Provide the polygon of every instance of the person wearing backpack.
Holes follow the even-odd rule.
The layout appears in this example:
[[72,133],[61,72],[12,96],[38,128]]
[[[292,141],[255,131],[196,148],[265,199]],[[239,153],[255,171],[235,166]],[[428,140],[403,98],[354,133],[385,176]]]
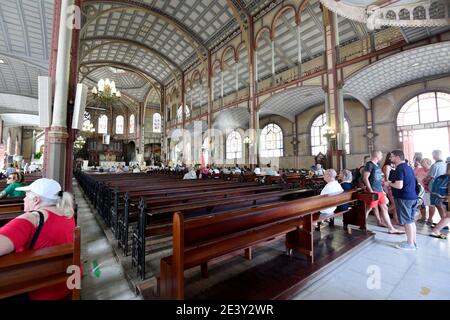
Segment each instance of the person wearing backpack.
[[[446,166],[442,159],[442,150],[435,150],[431,153],[435,162],[431,167],[429,171],[428,175],[423,181],[424,185],[428,186],[431,190],[434,180],[438,177],[445,174]],[[445,215],[445,211],[443,207],[437,205],[432,201],[430,201],[429,212],[429,222],[432,228],[436,225],[432,223],[434,214],[436,207],[442,219]]]
[[450,163],[447,163],[446,174],[440,176],[435,179],[431,191],[431,197],[436,204],[441,204],[441,208],[446,211],[445,215],[433,229],[429,236],[441,239],[448,239],[445,235],[441,233],[441,230],[449,226],[450,222],[450,212],[448,203],[450,198],[449,187],[450,167]]

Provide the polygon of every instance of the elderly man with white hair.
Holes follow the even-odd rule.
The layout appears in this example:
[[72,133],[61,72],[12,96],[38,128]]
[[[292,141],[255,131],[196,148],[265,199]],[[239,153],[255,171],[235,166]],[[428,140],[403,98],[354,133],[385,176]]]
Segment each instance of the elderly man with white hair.
[[[320,193],[320,195],[334,194],[338,194],[343,192],[344,190],[336,179],[337,174],[335,170],[333,169],[327,169],[324,173],[324,179],[327,183]],[[336,207],[332,207],[321,210],[321,217],[329,216],[333,214],[336,209]]]
[[[442,175],[446,174],[446,165],[442,159],[442,150],[435,150],[432,152],[432,156],[435,162],[431,167],[428,173],[428,176],[423,179],[423,184],[427,186],[431,190],[434,180],[438,177]],[[433,223],[433,219],[435,212],[436,207],[442,219],[446,216],[445,209],[441,204],[431,201],[429,208],[429,218],[427,224],[429,223],[434,228],[436,224]]]

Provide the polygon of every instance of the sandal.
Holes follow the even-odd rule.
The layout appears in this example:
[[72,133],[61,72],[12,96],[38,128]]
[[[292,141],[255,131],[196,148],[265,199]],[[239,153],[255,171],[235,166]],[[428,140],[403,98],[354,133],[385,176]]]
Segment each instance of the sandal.
[[433,233],[428,234],[432,237],[440,239],[445,240],[448,238],[443,234],[442,233],[438,234],[431,232]]
[[399,230],[392,231],[390,230],[389,229],[388,234],[405,234],[405,231]]

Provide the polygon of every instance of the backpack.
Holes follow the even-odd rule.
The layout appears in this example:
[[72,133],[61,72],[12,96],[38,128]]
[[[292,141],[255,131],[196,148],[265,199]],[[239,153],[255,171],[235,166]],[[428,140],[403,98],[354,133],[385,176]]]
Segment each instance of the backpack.
[[450,178],[446,175],[442,175],[434,179],[430,192],[430,194],[434,196],[435,197],[442,199],[446,199],[448,196],[448,178]]

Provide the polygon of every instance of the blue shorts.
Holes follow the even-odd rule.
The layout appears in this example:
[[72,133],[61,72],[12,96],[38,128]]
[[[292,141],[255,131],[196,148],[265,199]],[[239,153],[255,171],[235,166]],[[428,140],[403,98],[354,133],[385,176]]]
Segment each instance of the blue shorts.
[[430,204],[433,206],[440,207],[444,207],[446,202],[447,198],[441,198],[436,195],[431,193],[430,196]]
[[394,198],[395,206],[396,206],[396,210],[399,222],[401,225],[410,224],[414,223],[415,219],[416,208],[418,203],[418,200],[408,200],[404,199]]

